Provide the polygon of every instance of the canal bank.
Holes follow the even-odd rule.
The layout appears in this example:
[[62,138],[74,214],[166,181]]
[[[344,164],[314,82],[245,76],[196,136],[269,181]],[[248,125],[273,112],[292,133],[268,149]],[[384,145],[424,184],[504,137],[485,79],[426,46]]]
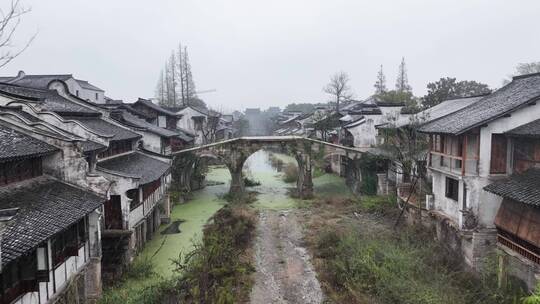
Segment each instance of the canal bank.
[[[165,230],[169,230],[169,225],[161,225],[160,230],[137,257],[134,264],[151,264],[154,275],[130,277],[114,288],[105,290],[107,300],[102,303],[113,303],[120,301],[127,303],[138,303],[134,300],[139,292],[149,286],[153,286],[157,282],[167,280],[173,276],[175,267],[173,260],[178,259],[180,253],[185,254],[191,251],[194,243],[201,240],[203,227],[216,212],[226,204],[223,195],[228,192],[230,179],[229,171],[225,167],[215,166],[209,168],[207,179],[209,186],[203,189],[193,192],[187,202],[174,206],[171,216],[171,222],[181,221],[179,228],[180,232],[171,234],[160,234]],[[243,170],[251,179],[261,182],[259,186],[249,187],[248,190],[257,192],[257,199],[251,206],[258,210],[262,217],[269,220],[268,225],[263,221],[263,225],[269,229],[265,231],[258,231],[257,245],[260,251],[269,251],[265,248],[285,248],[279,255],[295,258],[295,265],[299,265],[311,274],[312,282],[317,282],[305,250],[298,251],[302,242],[301,228],[296,221],[295,210],[299,207],[306,205],[306,201],[301,201],[291,198],[288,193],[290,189],[295,187],[295,183],[284,183],[283,174],[273,168],[269,159],[269,152],[263,151],[258,151],[247,160]],[[324,175],[313,179],[316,196],[351,195],[342,178],[332,175]],[[278,238],[273,239],[278,243],[267,242],[264,244],[259,240],[259,236],[264,235],[268,238],[274,238],[273,233],[277,231],[287,231],[286,226],[297,226],[297,236],[288,254],[286,246],[279,245],[290,243],[290,239]],[[285,162],[296,163],[295,159],[289,156],[280,154],[279,157]],[[320,286],[311,297],[316,299],[321,298]],[[303,271],[295,273],[299,279],[303,277]],[[275,275],[283,270],[273,269]],[[290,216],[285,217],[281,215],[284,211]],[[288,263],[280,263],[282,267]]]

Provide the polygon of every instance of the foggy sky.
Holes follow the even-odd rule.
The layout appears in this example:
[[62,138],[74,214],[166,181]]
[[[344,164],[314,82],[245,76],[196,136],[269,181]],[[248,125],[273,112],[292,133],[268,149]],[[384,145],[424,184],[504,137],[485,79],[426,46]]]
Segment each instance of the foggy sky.
[[12,75],[23,69],[28,74],[48,74],[71,73],[104,89],[109,97],[132,102],[138,97],[153,97],[159,72],[170,52],[179,42],[188,45],[194,79],[198,90],[216,89],[218,92],[200,95],[211,107],[229,109],[253,107],[283,106],[291,102],[317,102],[329,100],[322,90],[332,73],[343,70],[349,74],[355,97],[361,100],[374,92],[373,86],[379,65],[383,63],[389,89],[394,87],[398,65],[403,55],[406,59],[409,81],[416,95],[424,95],[426,83],[447,76],[484,82],[493,87],[500,87],[503,78],[512,72],[518,62],[540,61],[540,1],[470,0],[439,1],[429,0],[373,0],[369,1],[311,0],[241,0],[237,1],[199,0],[166,1],[110,0],[24,0],[26,5],[32,7],[32,12],[24,17],[17,35],[20,44],[38,30],[37,38],[27,51],[0,71],[0,75]]

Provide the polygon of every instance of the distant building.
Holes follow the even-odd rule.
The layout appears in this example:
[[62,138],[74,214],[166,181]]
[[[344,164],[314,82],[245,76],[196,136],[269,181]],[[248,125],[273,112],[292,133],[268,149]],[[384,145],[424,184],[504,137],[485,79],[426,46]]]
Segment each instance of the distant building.
[[260,109],[261,108],[246,108],[244,117],[249,123],[248,135],[252,136],[265,135],[266,135],[266,131],[265,118]]
[[9,83],[31,88],[42,89],[52,89],[51,84],[57,80],[62,81],[67,87],[69,93],[81,99],[95,103],[102,104],[106,103],[105,91],[84,80],[75,79],[72,74],[46,75],[28,75],[23,71],[19,71],[18,75],[13,77],[0,77],[0,82]]

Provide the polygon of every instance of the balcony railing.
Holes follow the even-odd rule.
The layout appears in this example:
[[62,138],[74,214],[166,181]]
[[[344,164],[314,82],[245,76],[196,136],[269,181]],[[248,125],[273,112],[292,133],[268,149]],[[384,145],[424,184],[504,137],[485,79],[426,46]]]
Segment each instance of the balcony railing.
[[432,151],[430,153],[430,167],[434,169],[442,170],[451,172],[460,175],[474,175],[478,174],[478,158],[465,158],[461,156],[458,156]]
[[168,181],[169,177],[165,177],[163,183],[150,194],[143,202],[143,215],[146,216],[152,211],[156,204],[160,202],[164,196],[168,189],[169,183]]
[[[527,248],[520,244],[512,240],[507,236],[502,234],[503,233],[499,233],[497,236],[497,241],[501,244],[516,252],[527,259],[537,264],[540,264],[540,255],[535,252],[531,250],[533,248]],[[527,246],[528,247],[531,245]]]

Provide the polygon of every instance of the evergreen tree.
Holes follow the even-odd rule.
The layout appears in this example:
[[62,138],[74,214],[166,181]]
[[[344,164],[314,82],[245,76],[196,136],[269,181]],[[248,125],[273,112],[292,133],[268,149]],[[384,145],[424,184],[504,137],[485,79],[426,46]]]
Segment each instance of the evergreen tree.
[[400,93],[409,92],[413,91],[411,87],[408,83],[407,69],[406,66],[404,57],[402,57],[402,60],[399,66],[398,77],[397,75],[396,86],[396,91]]
[[386,84],[386,80],[385,76],[383,72],[383,64],[382,66],[381,64],[380,69],[377,75],[377,80],[374,86],[376,90],[375,89],[375,94],[380,95],[385,94],[383,93],[387,92]]

